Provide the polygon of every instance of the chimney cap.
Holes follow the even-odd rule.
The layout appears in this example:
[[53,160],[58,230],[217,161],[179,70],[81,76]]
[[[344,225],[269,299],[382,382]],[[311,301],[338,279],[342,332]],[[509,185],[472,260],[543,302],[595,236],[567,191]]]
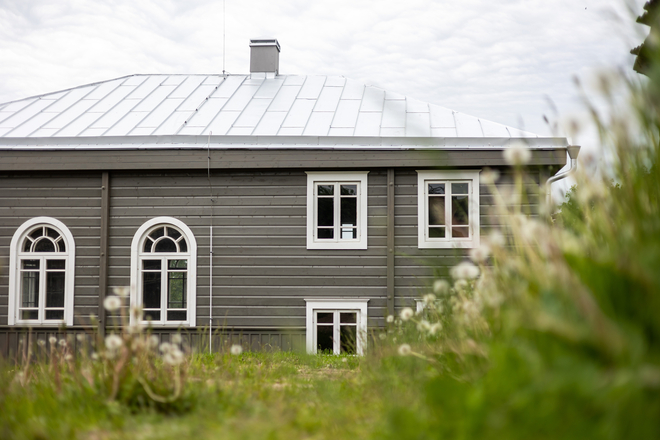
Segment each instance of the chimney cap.
[[252,39],[251,38],[249,47],[276,47],[279,53],[280,51],[280,47],[279,43],[277,39],[269,39],[264,38],[260,39]]

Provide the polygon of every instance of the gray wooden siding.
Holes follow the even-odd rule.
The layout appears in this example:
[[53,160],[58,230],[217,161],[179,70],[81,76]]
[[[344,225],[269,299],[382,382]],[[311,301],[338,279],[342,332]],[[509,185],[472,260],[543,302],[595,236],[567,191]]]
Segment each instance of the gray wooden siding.
[[147,219],[159,216],[175,217],[188,225],[195,235],[198,245],[197,308],[197,326],[209,325],[209,224],[213,223],[214,238],[213,277],[213,326],[223,328],[305,328],[305,298],[322,297],[352,297],[369,298],[370,325],[379,325],[386,313],[386,170],[373,170],[369,173],[368,204],[369,250],[306,250],[306,175],[303,170],[270,172],[259,171],[239,172],[212,171],[210,188],[206,173],[174,174],[112,174],[111,181],[109,260],[109,287],[124,286],[130,283],[130,245],[136,231]]
[[[68,348],[73,354],[84,348],[92,350],[97,343],[97,335],[88,328],[80,327],[63,330],[55,328],[35,328],[31,329],[16,327],[0,327],[0,357],[13,362],[23,363],[26,358],[28,345],[35,359],[47,359],[49,347],[48,339],[52,336],[66,340]],[[243,346],[244,350],[259,351],[283,350],[288,351],[305,351],[305,330],[283,331],[277,328],[257,330],[245,329],[237,329],[233,331],[215,331],[212,336],[212,348],[213,352],[223,351],[228,352],[232,344],[237,344]],[[181,333],[183,342],[181,346],[200,352],[207,352],[209,348],[209,334],[201,329],[183,329]],[[153,329],[150,333],[157,336],[161,342],[170,341],[173,333],[173,329]],[[79,334],[85,334],[85,339],[81,342],[75,337]],[[36,341],[45,341],[45,346],[39,346]]]
[[16,231],[25,221],[38,216],[49,216],[62,221],[70,230],[76,242],[76,269],[74,303],[74,324],[89,323],[88,316],[97,312],[99,263],[100,221],[100,174],[30,174],[0,175],[0,325],[6,325],[8,321],[8,270],[11,238]]
[[[320,150],[316,149],[268,150],[237,149],[233,150],[210,150],[211,167],[218,169],[299,169],[308,170],[322,168],[347,169],[389,167],[426,167],[429,163],[444,167],[461,167],[506,166],[501,149],[492,148],[482,149],[433,151],[425,150],[365,150]],[[150,148],[142,150],[44,150],[40,151],[20,150],[1,151],[0,171],[35,170],[69,169],[76,170],[156,170],[207,169],[208,154],[206,149],[161,149]],[[566,161],[566,150],[550,148],[546,150],[533,150],[530,165],[564,165]]]

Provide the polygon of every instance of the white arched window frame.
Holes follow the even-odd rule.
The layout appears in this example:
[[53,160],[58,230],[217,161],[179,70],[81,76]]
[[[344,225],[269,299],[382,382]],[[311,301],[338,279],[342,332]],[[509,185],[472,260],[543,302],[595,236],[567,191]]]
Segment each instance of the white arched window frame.
[[[180,220],[170,217],[158,217],[145,222],[135,234],[131,246],[131,305],[143,309],[143,315],[140,321],[155,326],[185,326],[194,327],[196,320],[196,289],[197,245],[194,235],[188,226]],[[177,290],[183,286],[183,296],[179,296]],[[131,313],[131,325],[138,319]]]
[[14,234],[10,244],[8,325],[73,325],[74,313],[75,255],[75,241],[69,229],[59,220],[49,217],[37,217],[24,222]]

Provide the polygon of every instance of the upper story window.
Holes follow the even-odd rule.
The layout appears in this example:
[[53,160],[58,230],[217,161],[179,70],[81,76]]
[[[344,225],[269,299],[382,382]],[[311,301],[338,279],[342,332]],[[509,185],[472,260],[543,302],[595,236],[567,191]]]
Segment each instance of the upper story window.
[[50,217],[37,217],[26,222],[15,232],[10,245],[9,314],[8,325],[22,324],[31,325],[73,325],[73,298],[75,275],[75,245],[73,237],[68,229],[62,222]]
[[418,248],[471,248],[479,245],[479,170],[473,170],[449,171],[426,170],[418,171]]
[[176,219],[167,217],[159,217],[146,222],[137,232],[133,240],[131,252],[131,283],[135,288],[131,295],[131,304],[139,307],[142,311],[141,321],[155,325],[195,326],[196,264],[196,241],[190,229],[182,222]]
[[367,172],[307,172],[307,249],[367,249]]

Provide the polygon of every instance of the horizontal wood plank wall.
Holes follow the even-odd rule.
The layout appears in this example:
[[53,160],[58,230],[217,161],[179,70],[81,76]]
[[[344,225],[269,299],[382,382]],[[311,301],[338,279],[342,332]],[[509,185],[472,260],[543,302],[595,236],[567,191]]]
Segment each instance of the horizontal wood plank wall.
[[[253,150],[247,149],[210,150],[212,167],[226,169],[309,169],[324,168],[352,169],[361,168],[390,167],[423,167],[432,162],[435,166],[460,167],[506,166],[501,150],[495,149],[445,150],[441,152],[425,150],[389,150],[385,151],[371,150],[327,150],[309,149]],[[50,170],[54,167],[61,169],[84,170],[156,170],[207,169],[208,154],[206,149],[166,149],[146,148],[141,150],[43,150],[39,151],[19,150],[2,151],[3,159],[0,163],[0,170]],[[530,165],[564,165],[566,161],[566,149],[550,149],[546,150],[533,150]]]
[[[32,346],[32,355],[38,359],[45,359],[48,355],[50,346],[48,339],[52,336],[56,337],[58,341],[65,340],[68,352],[75,354],[85,348],[92,350],[99,340],[96,333],[87,328],[78,327],[65,330],[54,328],[34,328],[30,330],[23,328],[0,326],[0,358],[21,363],[25,358],[27,346]],[[257,330],[243,329],[235,329],[231,331],[217,330],[213,335],[212,348],[214,352],[229,351],[230,347],[235,344],[242,346],[244,350],[257,351],[305,351],[305,330],[284,331],[274,328]],[[180,332],[182,336],[182,348],[199,352],[208,352],[208,333],[201,329],[188,330],[184,329]],[[156,335],[161,343],[170,341],[174,331],[170,329],[155,329],[149,333]],[[85,337],[81,340],[76,336],[82,333]],[[58,342],[57,349],[62,351],[62,347]],[[37,341],[43,341],[40,345]]]
[[[397,313],[404,307],[411,307],[415,310],[415,299],[420,299],[426,293],[431,292],[433,281],[437,278],[444,278],[451,282],[449,271],[453,266],[468,258],[468,249],[418,249],[418,202],[417,171],[397,169],[395,180],[395,230],[396,244],[395,267],[395,309]],[[506,222],[494,209],[494,197],[483,183],[480,187],[480,212],[481,238],[486,237],[491,230],[498,229]],[[529,197],[522,207],[523,211],[535,217],[539,210],[539,169],[531,168],[526,176],[524,185]],[[509,194],[514,188],[512,171],[505,168],[496,168],[501,174],[496,186],[502,195]]]
[[[109,268],[109,288],[130,285],[130,245],[136,231],[147,219],[160,216],[176,217],[190,227],[198,243],[197,326],[207,326],[209,321],[209,225],[212,220],[214,233],[213,286],[213,326],[220,329],[259,328],[305,329],[305,298],[322,297],[369,298],[369,325],[382,325],[386,309],[386,170],[371,170],[368,176],[368,250],[306,250],[306,174],[302,171],[227,171],[211,170],[211,190],[206,172],[129,174],[113,173],[110,209]],[[213,195],[214,215],[211,219],[211,191]]]
[[99,281],[100,209],[101,201],[101,173],[87,174],[68,173],[62,174],[21,173],[23,174],[0,174],[0,325],[6,325],[8,321],[8,270],[11,239],[17,228],[29,219],[40,216],[52,217],[61,221],[70,229],[76,244],[76,272],[74,302],[74,325],[89,323],[89,314],[97,314],[97,300]]

